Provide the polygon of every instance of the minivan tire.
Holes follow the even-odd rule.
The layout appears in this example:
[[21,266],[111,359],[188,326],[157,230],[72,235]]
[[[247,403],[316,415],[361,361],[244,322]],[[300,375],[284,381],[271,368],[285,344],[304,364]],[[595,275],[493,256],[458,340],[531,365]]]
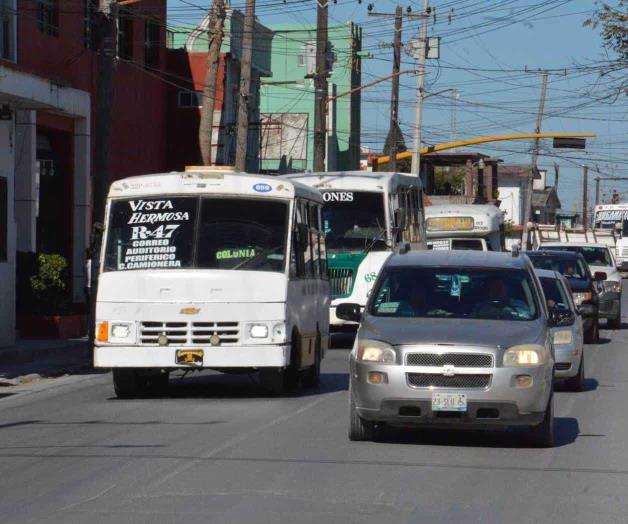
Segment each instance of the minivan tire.
[[584,389],[584,383],[585,379],[584,374],[584,354],[581,359],[577,375],[569,378],[565,380],[565,385],[569,391],[578,392],[582,392]]
[[349,415],[349,440],[354,441],[373,441],[375,434],[375,425],[373,422],[362,419],[357,412],[356,406],[351,394],[349,391],[350,398]]
[[616,318],[610,319],[607,320],[607,328],[609,329],[618,330],[616,329],[621,329],[621,319],[622,321],[621,312],[621,300],[618,313]]
[[585,334],[585,342],[589,344],[594,344],[599,342],[599,320],[596,316],[593,325]]
[[530,435],[532,443],[535,447],[544,448],[550,448],[554,446],[553,394],[551,394],[549,400],[542,422],[537,425],[530,427]]

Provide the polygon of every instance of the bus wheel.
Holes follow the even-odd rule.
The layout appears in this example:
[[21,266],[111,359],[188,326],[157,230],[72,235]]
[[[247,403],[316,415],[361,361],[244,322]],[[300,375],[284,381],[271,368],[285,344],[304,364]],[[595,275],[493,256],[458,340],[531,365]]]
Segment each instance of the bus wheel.
[[313,365],[307,370],[304,382],[307,387],[318,387],[320,383],[321,360],[322,356],[322,346],[321,337],[320,333],[317,333],[315,351],[315,361]]
[[134,369],[114,369],[112,373],[113,377],[114,390],[117,397],[123,399],[134,398],[141,394],[145,390],[144,383]]

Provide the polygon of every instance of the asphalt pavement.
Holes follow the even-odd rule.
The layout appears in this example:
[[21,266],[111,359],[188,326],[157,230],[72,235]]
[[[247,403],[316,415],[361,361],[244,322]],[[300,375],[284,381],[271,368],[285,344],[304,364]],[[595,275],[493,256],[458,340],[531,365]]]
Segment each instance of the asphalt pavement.
[[602,342],[585,348],[587,385],[585,393],[556,392],[557,447],[549,450],[530,448],[521,432],[500,433],[404,430],[393,432],[381,443],[353,443],[347,440],[347,349],[331,350],[324,361],[321,387],[291,398],[267,398],[255,380],[246,375],[231,376],[208,373],[172,379],[168,398],[118,400],[114,397],[110,374],[94,374],[85,369],[59,378],[0,389],[0,521],[4,523],[318,523],[328,522],[496,523],[628,523],[628,325],[619,331],[602,330]]

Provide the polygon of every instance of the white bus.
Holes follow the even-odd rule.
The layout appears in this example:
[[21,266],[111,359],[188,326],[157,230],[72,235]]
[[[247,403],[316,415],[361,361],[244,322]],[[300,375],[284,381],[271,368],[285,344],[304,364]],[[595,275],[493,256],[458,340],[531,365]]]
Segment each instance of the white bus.
[[616,242],[615,249],[616,259],[618,268],[624,271],[628,270],[628,202],[621,204],[612,204],[596,205],[595,208],[593,222],[594,229],[613,230],[619,237]]
[[503,214],[496,206],[490,205],[462,204],[428,205],[425,210],[427,241],[431,249],[456,250],[505,251],[505,236]]
[[381,172],[347,171],[287,175],[283,178],[308,185],[321,191],[325,202],[323,213],[323,227],[327,246],[332,298],[330,313],[332,328],[347,325],[355,327],[354,323],[338,319],[335,313],[336,307],[341,302],[357,303],[364,307],[369,293],[384,262],[401,242],[409,243],[413,249],[426,249],[423,214],[422,184],[418,177],[406,174]]
[[314,386],[319,382],[320,364],[328,345],[330,296],[324,237],[321,225],[322,197],[319,192],[297,182],[212,168],[192,168],[188,171],[133,177],[113,182],[108,195],[96,304],[95,368],[113,368],[114,387],[118,397],[133,397],[167,385],[169,371],[209,368],[226,372],[259,371],[261,384],[278,394],[304,383]]

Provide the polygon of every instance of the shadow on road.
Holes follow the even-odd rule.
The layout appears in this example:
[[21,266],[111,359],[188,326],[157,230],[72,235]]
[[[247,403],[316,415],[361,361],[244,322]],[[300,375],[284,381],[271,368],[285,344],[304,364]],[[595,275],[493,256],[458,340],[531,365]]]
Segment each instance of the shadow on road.
[[[593,378],[586,378],[584,381],[584,386],[582,392],[589,392],[597,390],[599,386],[599,382]],[[573,394],[573,391],[567,388],[567,386],[564,380],[557,380],[554,385],[555,389],[555,392],[562,393],[566,393]]]
[[[504,430],[492,431],[445,429],[386,428],[378,441],[383,443],[425,445],[460,447],[503,448],[511,449],[532,447],[525,428],[516,427]],[[567,446],[575,441],[579,433],[579,427],[577,419],[570,417],[554,417],[555,447]]]
[[[159,400],[196,398],[219,399],[242,399],[263,398],[271,401],[277,399],[308,397],[348,390],[348,383],[349,377],[348,373],[321,373],[321,379],[319,387],[313,388],[303,388],[299,391],[280,397],[273,397],[260,385],[256,374],[230,375],[211,372],[198,374],[194,376],[177,376],[171,377],[167,391],[162,394],[144,397],[145,400]],[[114,396],[107,400],[119,400]]]

